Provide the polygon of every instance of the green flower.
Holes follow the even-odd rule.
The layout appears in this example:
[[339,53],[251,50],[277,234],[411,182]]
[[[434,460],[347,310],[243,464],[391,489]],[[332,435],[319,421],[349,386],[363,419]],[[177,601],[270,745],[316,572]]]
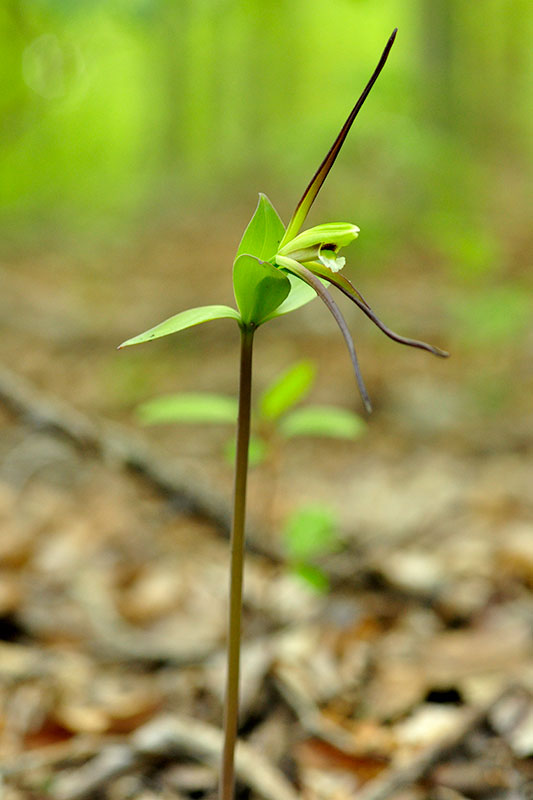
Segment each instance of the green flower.
[[[359,235],[359,227],[349,223],[331,223],[319,225],[300,233],[302,225],[344,142],[353,122],[385,63],[396,35],[396,29],[389,39],[375,71],[301,198],[282,238],[276,254],[270,263],[289,274],[298,278],[314,290],[327,306],[338,324],[348,347],[360,393],[367,410],[371,411],[371,403],[360,370],[353,340],[342,314],[327,288],[328,283],[333,285],[356,304],[388,337],[399,343],[428,351],[440,357],[447,357],[448,353],[424,342],[401,336],[392,331],[380,320],[367,302],[349,280],[339,272],[345,266],[345,258],[338,255],[339,250],[352,242]],[[290,296],[281,307],[290,301]]]
[[240,242],[233,267],[233,287],[238,310],[224,305],[205,306],[181,312],[139,335],[127,340],[120,347],[142,343],[212,320],[226,318],[234,319],[242,329],[250,331],[270,320],[295,310],[319,295],[337,322],[348,348],[360,393],[367,410],[371,411],[371,403],[361,374],[353,341],[345,321],[328,289],[328,285],[333,285],[354,302],[387,336],[399,343],[426,350],[444,358],[447,353],[423,342],[400,336],[385,326],[350,281],[341,272],[346,260],[338,252],[357,238],[360,229],[352,223],[325,223],[300,232],[307,215],[337,156],[356,117],[385,63],[396,35],[396,29],[391,36],[372,76],[303,194],[286,228],[266,196],[261,193],[257,208]]
[[316,226],[297,235],[280,249],[276,255],[276,262],[283,267],[283,261],[293,260],[302,263],[311,263],[317,260],[328,269],[335,273],[340,271],[345,266],[345,258],[337,256],[339,249],[351,243],[359,235],[359,227],[348,223],[328,223]]

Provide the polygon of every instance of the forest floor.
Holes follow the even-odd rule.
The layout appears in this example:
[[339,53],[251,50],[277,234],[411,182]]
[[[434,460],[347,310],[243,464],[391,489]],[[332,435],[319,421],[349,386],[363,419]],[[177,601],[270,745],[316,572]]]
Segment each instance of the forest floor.
[[[463,346],[450,323],[439,325],[447,299],[422,272],[403,280],[399,298],[389,273],[361,288],[385,318],[387,307],[404,332],[452,348],[455,357],[446,363],[377,338],[353,314],[350,319],[376,411],[359,441],[301,440],[282,451],[276,462],[252,470],[245,590],[241,738],[237,767],[241,798],[273,800],[529,800],[533,795],[533,569],[532,422],[527,410],[527,381],[515,379],[529,343],[492,349]],[[213,391],[235,394],[238,338],[229,320],[144,348],[116,353],[116,343],[185,307],[232,300],[229,276],[218,271],[224,239],[195,252],[208,297],[176,262],[177,243],[171,234],[149,241],[135,253],[10,258],[2,266],[0,368],[0,767],[2,800],[214,798],[221,729],[231,470],[221,456],[229,431],[178,426],[140,430],[132,411],[142,400],[170,391]],[[256,386],[260,388],[299,357],[315,359],[319,378],[311,399],[360,411],[343,343],[317,302],[257,334]],[[288,569],[280,533],[288,513],[313,501],[335,509],[343,547],[318,562],[331,581],[329,592],[315,593]],[[196,231],[182,232],[179,253],[196,245]]]

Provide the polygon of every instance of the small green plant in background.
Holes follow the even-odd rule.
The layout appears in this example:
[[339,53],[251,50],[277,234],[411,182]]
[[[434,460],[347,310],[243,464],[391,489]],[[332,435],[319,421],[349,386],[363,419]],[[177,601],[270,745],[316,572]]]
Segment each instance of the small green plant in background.
[[263,194],[239,245],[233,268],[233,286],[238,309],[223,305],[211,305],[184,311],[123,343],[121,347],[147,342],[205,322],[226,318],[233,319],[239,327],[241,340],[239,392],[231,546],[230,589],[226,694],[224,718],[224,739],[219,800],[231,800],[234,796],[234,762],[238,717],[245,518],[251,415],[253,341],[256,330],[263,324],[300,307],[319,296],[336,321],[348,348],[358,387],[365,406],[370,411],[371,405],[360,370],[352,338],[347,325],[328,288],[331,283],[350,299],[391,339],[444,357],[446,353],[425,343],[399,336],[386,327],[347,278],[340,274],[345,259],[337,254],[358,236],[359,228],[351,223],[328,223],[300,232],[309,211],[335,160],[356,117],[385,64],[396,35],[396,29],[389,39],[378,64],[361,95],[305,191],[286,228],[269,200]]
[[[292,365],[269,384],[259,398],[252,412],[249,457],[249,464],[260,464],[281,444],[294,437],[328,437],[354,440],[364,433],[366,424],[359,415],[347,409],[331,405],[299,405],[309,394],[316,379],[316,367],[311,360],[302,360]],[[208,393],[183,393],[164,396],[143,403],[136,411],[141,423],[148,425],[174,423],[235,425],[238,417],[238,400],[230,396]],[[235,441],[230,439],[225,453],[233,464],[235,457]]]
[[316,592],[326,593],[330,589],[329,579],[325,571],[317,562],[323,557],[341,550],[343,546],[337,515],[334,509],[329,506],[322,504],[310,503],[291,512],[283,524],[282,533],[283,544],[288,567],[293,574],[303,581]]
[[[276,469],[281,449],[294,437],[325,437],[355,440],[364,434],[367,425],[359,415],[347,409],[330,405],[300,405],[312,389],[316,378],[316,366],[311,360],[302,360],[292,365],[269,384],[260,396],[252,415],[252,432],[249,445],[249,467],[269,461],[271,469],[271,487],[268,493],[270,508],[274,505],[273,499],[276,494]],[[294,509],[281,524],[281,546],[285,556],[288,569],[314,591],[325,592],[329,589],[329,581],[325,571],[315,562],[321,557],[338,550],[342,545],[337,515],[334,509],[322,504],[310,503]],[[236,398],[210,393],[183,393],[164,396],[143,403],[136,411],[140,422],[147,425],[176,423],[187,424],[236,424],[239,406]],[[225,449],[227,459],[234,464],[236,452],[235,441],[230,439]]]

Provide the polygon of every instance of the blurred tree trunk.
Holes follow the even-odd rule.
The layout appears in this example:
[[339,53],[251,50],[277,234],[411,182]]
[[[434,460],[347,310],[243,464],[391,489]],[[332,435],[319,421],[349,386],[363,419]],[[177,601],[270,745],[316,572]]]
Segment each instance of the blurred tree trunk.
[[520,86],[520,77],[527,74],[526,58],[530,58],[530,32],[527,22],[531,17],[528,0],[481,0],[475,4],[449,0],[421,0],[420,7],[422,26],[421,37],[422,90],[425,108],[431,122],[475,145],[490,149],[501,144],[502,136],[516,135],[524,121],[525,86]]
[[186,123],[185,119],[183,97],[183,81],[186,70],[186,62],[184,46],[184,31],[188,28],[189,4],[184,0],[178,4],[167,0],[161,3],[160,11],[157,15],[155,41],[158,70],[163,88],[161,100],[162,104],[160,126],[161,145],[160,149],[162,169],[166,172],[175,170],[183,147],[183,134]]
[[246,173],[253,163],[256,169],[270,161],[273,127],[280,94],[287,91],[294,49],[291,43],[292,25],[286,25],[291,12],[287,0],[275,0],[270,4],[254,0],[238,3],[221,1],[216,4],[200,4],[192,0],[181,0],[179,4],[166,0],[158,15],[159,67],[164,86],[164,104],[162,162],[163,169],[188,173],[190,179],[209,184],[232,164],[231,180],[236,179],[235,170]]
[[161,132],[162,141],[161,162],[165,174],[170,173],[181,179],[185,187],[192,181],[201,182],[209,179],[211,172],[211,142],[216,132],[215,57],[216,26],[209,5],[191,0],[167,0],[161,6],[157,19],[159,49],[157,55],[163,86]]
[[501,149],[502,141],[507,141],[506,150],[511,149],[511,141],[519,136],[528,115],[524,106],[530,93],[526,93],[526,85],[520,81],[528,74],[526,59],[531,57],[531,21],[530,4],[520,0],[485,0],[482,17],[467,4],[463,11],[465,35],[462,48],[466,55],[463,60],[466,76],[464,93],[465,97],[465,115],[470,123],[470,130],[477,132],[476,141],[488,150]]
[[455,35],[455,25],[457,8],[455,0],[421,0],[420,8],[421,16],[421,54],[423,103],[430,122],[451,131],[456,128],[458,111],[454,89],[453,70]]
[[512,13],[507,13],[503,30],[504,42],[504,91],[509,107],[508,111],[515,135],[519,142],[520,147],[528,148],[531,153],[533,111],[533,95],[529,76],[533,73],[533,52],[531,46],[531,42],[533,34],[533,20],[530,0],[515,0],[512,4]]

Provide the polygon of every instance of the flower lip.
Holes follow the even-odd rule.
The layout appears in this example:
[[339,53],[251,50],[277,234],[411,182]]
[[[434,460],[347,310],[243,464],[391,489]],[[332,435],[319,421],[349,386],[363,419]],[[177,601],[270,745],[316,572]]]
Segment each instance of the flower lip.
[[351,243],[359,235],[359,227],[350,223],[328,223],[313,227],[297,235],[279,250],[277,256],[288,257],[302,264],[309,264],[318,260],[329,270],[335,273],[340,271],[345,264],[345,259],[337,256],[338,251],[343,247]]
[[344,257],[338,257],[336,254],[338,249],[333,249],[326,245],[318,248],[318,256],[319,262],[323,264],[327,269],[334,273],[339,272],[345,266],[346,260]]

